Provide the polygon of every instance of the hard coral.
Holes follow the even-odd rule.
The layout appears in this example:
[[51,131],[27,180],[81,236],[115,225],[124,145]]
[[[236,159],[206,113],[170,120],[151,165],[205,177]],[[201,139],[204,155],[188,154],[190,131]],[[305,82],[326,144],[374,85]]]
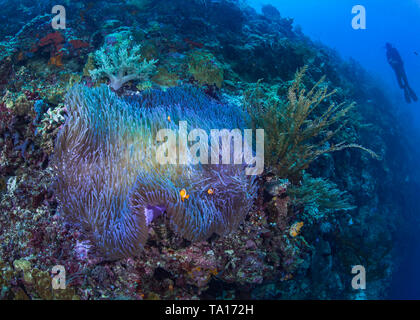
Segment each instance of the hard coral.
[[[224,235],[234,231],[242,221],[252,205],[255,194],[254,179],[246,176],[243,165],[194,165],[190,162],[186,165],[159,165],[155,155],[158,146],[154,139],[160,129],[179,130],[177,121],[186,121],[191,127],[207,129],[238,128],[243,127],[241,112],[233,106],[223,106],[205,96],[201,91],[190,88],[172,88],[165,91],[151,91],[126,101],[119,98],[105,86],[93,89],[75,87],[66,100],[70,115],[57,140],[54,165],[58,180],[57,198],[65,215],[73,221],[82,225],[101,249],[105,257],[110,259],[139,254],[148,237],[148,223],[156,216],[165,211],[173,229],[189,240],[196,241],[206,239],[215,232]],[[179,191],[186,188],[190,197],[183,203]],[[211,195],[207,194],[210,188],[217,191]]]
[[224,73],[222,68],[215,58],[211,53],[200,50],[196,50],[190,54],[189,59],[189,71],[190,73],[196,81],[203,85],[215,85],[219,88],[221,88],[223,83],[224,77]]
[[52,56],[49,61],[48,64],[48,65],[52,65],[60,68],[63,67],[62,56],[61,54],[57,54],[59,55]]

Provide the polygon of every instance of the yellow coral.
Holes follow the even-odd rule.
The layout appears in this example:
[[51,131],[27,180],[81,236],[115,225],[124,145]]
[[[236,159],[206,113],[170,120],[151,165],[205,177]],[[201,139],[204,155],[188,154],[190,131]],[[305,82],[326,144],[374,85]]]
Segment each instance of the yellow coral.
[[177,85],[179,80],[178,76],[176,74],[168,72],[169,71],[165,68],[163,67],[159,67],[156,74],[152,79],[152,81],[163,87],[173,87]]
[[34,269],[31,275],[33,279],[33,285],[35,289],[36,293],[41,299],[46,300],[77,300],[80,298],[76,294],[74,288],[68,286],[65,290],[59,289],[56,290],[52,289],[52,282],[51,277],[49,273],[45,271],[41,271],[38,269]]
[[29,261],[22,259],[18,260],[15,260],[13,263],[14,267],[17,272],[23,272],[25,282],[28,283],[32,283],[31,267],[31,263]]
[[88,56],[88,58],[83,70],[83,76],[90,77],[90,71],[94,70],[96,67],[95,68],[95,63],[94,54],[92,53],[91,52]]
[[295,237],[297,237],[299,235],[304,224],[303,222],[295,222],[291,227],[289,232],[290,236]]
[[224,78],[224,73],[222,68],[214,56],[210,53],[205,51],[200,50],[196,50],[190,54],[189,59],[189,71],[193,78],[201,84],[214,85],[221,89]]
[[17,98],[12,104],[14,109],[15,114],[19,116],[24,116],[33,113],[32,108],[33,110],[33,103],[27,99],[26,95],[24,94],[20,94]]
[[[260,82],[256,88],[245,94],[245,99],[249,113],[252,119],[252,127],[265,128],[266,136],[265,150],[267,155],[266,160],[267,165],[271,166],[278,176],[289,179],[293,183],[299,182],[303,173],[315,159],[324,154],[342,150],[346,148],[358,148],[370,153],[372,157],[379,158],[374,152],[359,145],[346,143],[345,141],[330,145],[331,140],[345,127],[349,120],[348,114],[353,107],[355,103],[336,103],[331,99],[337,90],[330,91],[324,81],[325,76],[308,91],[304,88],[303,81],[307,66],[296,73],[295,79],[288,90],[288,101],[284,101],[275,93],[270,96],[262,92]],[[315,112],[319,113],[314,116]]]
[[2,192],[6,190],[7,186],[6,179],[4,177],[0,177],[0,192]]
[[53,56],[49,59],[48,65],[52,65],[60,68],[63,67],[62,56],[60,53],[59,55]]

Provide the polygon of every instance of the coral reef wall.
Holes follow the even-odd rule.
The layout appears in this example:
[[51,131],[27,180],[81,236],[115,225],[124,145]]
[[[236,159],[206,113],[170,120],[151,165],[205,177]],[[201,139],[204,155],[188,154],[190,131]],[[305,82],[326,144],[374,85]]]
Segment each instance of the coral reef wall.
[[[128,100],[132,103],[125,102],[112,93],[108,87],[103,86],[96,89],[77,87],[72,90],[67,99],[69,117],[56,142],[54,167],[58,177],[57,197],[65,215],[91,232],[94,242],[99,244],[107,258],[116,258],[139,254],[147,239],[148,227],[154,215],[165,212],[173,228],[189,240],[205,240],[215,232],[222,236],[236,229],[249,211],[255,197],[254,178],[246,176],[242,165],[206,164],[194,165],[191,160],[179,165],[180,154],[177,163],[162,165],[157,160],[158,145],[153,138],[163,129],[178,132],[183,122],[195,128],[240,128],[241,117],[236,115],[233,107],[216,103],[194,88],[172,88],[165,92],[155,91]],[[180,195],[180,190],[187,190],[191,199],[186,202]],[[208,194],[209,189],[216,190],[213,195]],[[167,152],[177,154],[177,150],[171,149]],[[187,159],[192,158],[185,149]],[[207,145],[210,141],[199,141]]]
[[[376,299],[385,297],[395,265],[394,238],[402,229],[410,183],[409,153],[402,128],[404,124],[395,114],[393,105],[380,87],[355,61],[345,61],[334,51],[309,39],[288,20],[267,9],[264,15],[235,0],[65,1],[68,16],[66,30],[51,29],[51,1],[2,1],[0,31],[0,299],[182,299],[215,298],[274,299]],[[296,84],[295,73],[305,66],[307,71],[299,89],[311,89],[325,75],[325,84],[335,90],[308,119],[315,122],[330,105],[355,105],[346,115],[346,123],[328,143],[319,145],[321,151],[343,142],[364,146],[376,152],[381,160],[372,158],[371,154],[352,148],[319,156],[295,179],[277,174],[267,165],[263,174],[256,178],[246,176],[242,166],[157,166],[152,155],[157,148],[155,137],[160,128],[179,130],[180,122],[186,121],[190,129],[247,128],[249,121],[246,106],[247,93],[260,86],[262,94],[280,107],[287,106],[289,88]],[[105,48],[117,48],[128,39],[131,48],[137,48],[134,64],[139,68],[145,60],[154,62],[146,77],[132,77],[112,89],[107,76],[91,77],[102,65],[95,57]],[[361,295],[351,288],[351,265],[365,264],[371,284]],[[56,264],[66,267],[68,288],[64,292],[49,289],[51,270]],[[339,128],[337,122],[322,132],[317,143]]]

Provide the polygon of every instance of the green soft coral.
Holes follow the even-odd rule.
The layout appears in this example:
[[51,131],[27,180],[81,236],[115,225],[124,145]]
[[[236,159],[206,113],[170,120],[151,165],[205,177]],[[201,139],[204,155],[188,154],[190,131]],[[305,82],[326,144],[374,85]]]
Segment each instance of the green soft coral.
[[153,59],[148,61],[142,58],[140,51],[141,49],[141,45],[132,46],[129,40],[123,40],[120,45],[109,46],[105,45],[94,54],[95,62],[99,67],[96,69],[89,71],[91,76],[95,80],[105,75],[110,79],[110,85],[114,90],[118,90],[126,83],[133,80],[147,81],[154,72],[157,60]]
[[250,125],[254,128],[263,128],[265,132],[265,163],[277,176],[288,179],[293,183],[300,181],[305,170],[309,168],[310,164],[322,155],[348,148],[357,148],[367,152],[374,158],[379,159],[378,155],[372,151],[359,145],[346,140],[334,143],[335,138],[342,132],[351,119],[349,115],[355,104],[351,103],[337,103],[332,98],[337,90],[329,90],[324,77],[309,90],[305,89],[303,82],[307,67],[304,67],[296,73],[294,80],[288,88],[287,99],[278,94],[282,87],[274,87],[265,92],[261,87],[261,83],[257,83],[256,88],[245,92],[245,103],[252,120]]
[[346,192],[339,190],[336,184],[322,178],[314,178],[308,174],[304,174],[300,184],[301,185],[288,187],[288,193],[292,201],[295,206],[304,208],[303,218],[311,223],[317,221],[326,216],[336,212],[352,210],[357,208],[351,204],[352,200],[349,194]]

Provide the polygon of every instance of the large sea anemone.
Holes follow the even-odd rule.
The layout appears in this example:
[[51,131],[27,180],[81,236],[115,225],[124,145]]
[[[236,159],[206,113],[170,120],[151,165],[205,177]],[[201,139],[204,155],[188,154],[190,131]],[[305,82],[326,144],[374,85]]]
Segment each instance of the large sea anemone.
[[[155,137],[161,129],[178,130],[180,121],[185,121],[190,128],[200,128],[204,130],[231,128],[243,128],[244,116],[239,107],[223,104],[211,99],[199,90],[191,87],[177,87],[165,91],[155,90],[127,99],[120,98],[105,86],[91,89],[77,85],[68,95],[66,102],[69,116],[58,137],[55,150],[54,165],[58,183],[57,197],[63,214],[72,222],[78,224],[93,240],[107,259],[115,259],[139,254],[147,241],[149,224],[156,215],[165,213],[173,230],[190,241],[205,240],[213,234],[226,235],[237,229],[252,205],[256,194],[255,178],[246,175],[243,164],[193,164],[189,161],[185,164],[160,164],[155,157],[159,144]],[[189,197],[186,201],[179,195],[182,188],[188,192]]]

